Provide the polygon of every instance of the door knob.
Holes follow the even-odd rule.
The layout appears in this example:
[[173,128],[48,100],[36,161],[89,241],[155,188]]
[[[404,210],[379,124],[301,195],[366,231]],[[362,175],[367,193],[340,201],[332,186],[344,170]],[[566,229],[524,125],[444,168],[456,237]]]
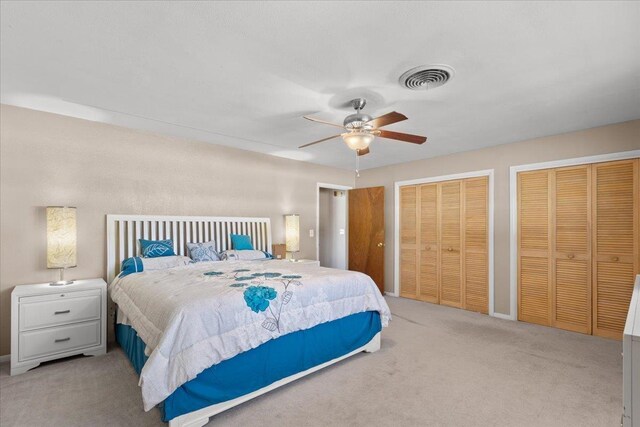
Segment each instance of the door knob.
[[381,242],[377,244],[377,247],[384,247],[384,243]]

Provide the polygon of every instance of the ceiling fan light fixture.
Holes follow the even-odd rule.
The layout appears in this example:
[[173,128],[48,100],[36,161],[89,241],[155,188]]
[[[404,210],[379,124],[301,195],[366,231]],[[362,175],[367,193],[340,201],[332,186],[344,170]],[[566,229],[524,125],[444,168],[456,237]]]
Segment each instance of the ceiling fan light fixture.
[[362,113],[356,113],[358,114],[353,114],[346,117],[343,123],[344,127],[349,130],[356,129],[371,129],[372,127],[368,122],[374,119],[370,116]]
[[369,132],[361,131],[353,131],[342,134],[342,136],[344,141],[349,148],[353,150],[362,150],[368,148],[371,142],[374,140],[375,136]]

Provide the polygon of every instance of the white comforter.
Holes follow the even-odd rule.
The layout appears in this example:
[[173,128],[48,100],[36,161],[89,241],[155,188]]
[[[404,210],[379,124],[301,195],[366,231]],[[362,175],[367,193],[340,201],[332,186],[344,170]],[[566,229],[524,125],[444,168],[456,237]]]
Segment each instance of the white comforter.
[[363,311],[376,311],[380,313],[383,326],[387,326],[390,316],[389,308],[372,279],[365,274],[276,260],[268,261],[206,262],[159,271],[146,271],[115,279],[109,286],[111,296],[126,320],[137,332],[146,345],[149,358],[141,372],[140,383],[145,411],[149,410],[167,397],[177,388],[207,368],[282,335],[305,329]]

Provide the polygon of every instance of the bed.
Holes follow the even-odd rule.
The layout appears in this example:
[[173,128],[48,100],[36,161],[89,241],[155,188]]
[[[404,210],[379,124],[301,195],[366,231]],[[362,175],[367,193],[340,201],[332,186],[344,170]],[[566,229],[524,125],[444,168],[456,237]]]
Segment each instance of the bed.
[[271,246],[271,232],[269,218],[234,218],[107,215],[107,266],[110,296],[117,305],[116,338],[138,372],[145,411],[158,406],[170,426],[201,426],[208,423],[209,417],[360,352],[376,352],[380,347],[380,332],[390,319],[389,309],[372,279],[361,273],[326,268],[280,260],[218,261],[193,263],[118,277],[121,261],[137,255],[137,239],[173,239],[176,255],[186,255],[186,243],[214,241],[219,252],[231,249],[229,235],[239,233],[249,235],[256,249],[267,252]]

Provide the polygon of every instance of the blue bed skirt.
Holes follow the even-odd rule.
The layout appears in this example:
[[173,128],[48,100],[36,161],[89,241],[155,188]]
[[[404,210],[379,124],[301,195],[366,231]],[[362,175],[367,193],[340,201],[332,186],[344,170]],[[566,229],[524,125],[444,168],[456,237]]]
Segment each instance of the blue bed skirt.
[[[284,378],[344,355],[368,343],[382,329],[379,312],[368,311],[351,315],[337,320],[318,325],[310,329],[287,334],[211,367],[202,372],[195,378],[175,390],[162,404],[163,420],[166,422],[178,416],[215,404],[230,400],[257,390]],[[147,359],[144,353],[145,345],[131,326],[116,323],[116,339],[131,361],[135,370],[139,375]]]

